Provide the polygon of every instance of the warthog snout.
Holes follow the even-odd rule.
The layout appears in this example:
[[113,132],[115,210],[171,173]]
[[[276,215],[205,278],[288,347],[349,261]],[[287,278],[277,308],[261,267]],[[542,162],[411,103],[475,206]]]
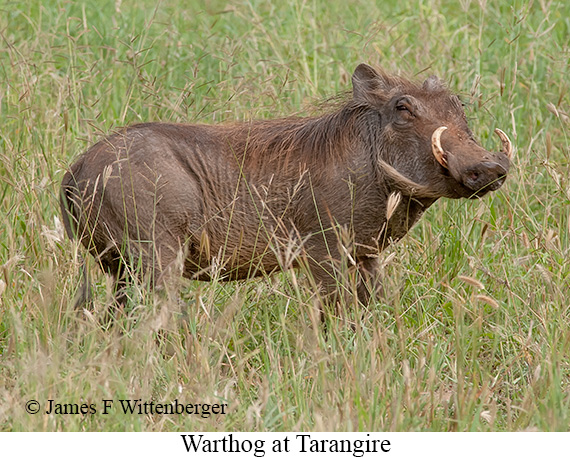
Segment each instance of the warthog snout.
[[470,194],[465,197],[479,197],[488,192],[497,190],[505,181],[513,154],[512,145],[507,135],[499,129],[494,130],[502,141],[502,150],[498,153],[492,153],[482,148],[471,139],[467,142],[469,147],[465,148],[464,141],[455,141],[447,139],[446,147],[442,147],[442,135],[447,129],[446,125],[436,129],[432,135],[432,151],[437,161],[445,168],[458,183],[465,187],[464,193]]
[[464,173],[463,184],[470,189],[476,192],[483,191],[494,191],[501,187],[506,178],[507,171],[501,164],[494,162],[483,162],[470,168]]

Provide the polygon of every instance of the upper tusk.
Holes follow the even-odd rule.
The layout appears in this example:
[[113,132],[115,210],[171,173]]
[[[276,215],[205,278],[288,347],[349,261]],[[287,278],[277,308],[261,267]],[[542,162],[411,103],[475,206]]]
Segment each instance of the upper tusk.
[[441,126],[434,131],[432,135],[432,151],[436,159],[444,168],[448,168],[447,161],[447,156],[443,149],[441,145],[441,136],[442,132],[448,128],[445,126]]
[[496,127],[495,132],[500,138],[502,143],[502,152],[510,159],[508,160],[512,160],[513,156],[513,149],[512,144],[508,136],[501,130],[497,128]]

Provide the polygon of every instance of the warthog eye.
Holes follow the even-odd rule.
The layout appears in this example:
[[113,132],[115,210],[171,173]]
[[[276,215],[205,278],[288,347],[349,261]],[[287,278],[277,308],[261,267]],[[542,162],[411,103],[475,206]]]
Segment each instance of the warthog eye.
[[402,119],[408,121],[412,119],[415,115],[414,114],[412,102],[408,98],[404,97],[396,102],[395,108],[400,114]]
[[395,110],[399,111],[401,115],[403,115],[403,119],[409,120],[415,116],[415,105],[413,100],[409,97],[403,96],[396,101],[395,106]]
[[410,107],[404,103],[401,102],[396,105],[396,109],[400,111],[406,111],[412,114]]

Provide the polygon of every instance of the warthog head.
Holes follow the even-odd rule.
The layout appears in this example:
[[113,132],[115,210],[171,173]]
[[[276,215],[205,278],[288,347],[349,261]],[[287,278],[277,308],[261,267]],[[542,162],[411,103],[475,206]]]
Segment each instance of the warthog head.
[[403,191],[419,198],[423,197],[474,198],[498,189],[505,181],[513,153],[511,142],[505,133],[498,129],[494,130],[503,143],[500,152],[490,152],[479,145],[468,126],[462,103],[457,96],[450,93],[438,78],[431,76],[420,86],[403,79],[378,72],[366,64],[360,64],[353,74],[353,93],[355,101],[362,103],[376,110],[381,123],[379,165],[387,175],[399,184]]

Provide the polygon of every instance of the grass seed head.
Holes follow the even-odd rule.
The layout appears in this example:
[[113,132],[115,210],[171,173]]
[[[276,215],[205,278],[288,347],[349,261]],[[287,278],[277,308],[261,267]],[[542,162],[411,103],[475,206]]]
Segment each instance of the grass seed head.
[[401,193],[399,192],[393,192],[389,195],[387,203],[386,212],[387,221],[389,221],[393,215],[401,200]]
[[483,289],[485,288],[483,283],[476,279],[472,277],[462,275],[458,275],[457,278],[458,279],[465,283],[475,287],[478,289]]
[[499,308],[499,305],[497,301],[496,301],[492,298],[486,295],[477,295],[475,296],[476,300],[481,301],[490,305],[492,308],[497,309]]

